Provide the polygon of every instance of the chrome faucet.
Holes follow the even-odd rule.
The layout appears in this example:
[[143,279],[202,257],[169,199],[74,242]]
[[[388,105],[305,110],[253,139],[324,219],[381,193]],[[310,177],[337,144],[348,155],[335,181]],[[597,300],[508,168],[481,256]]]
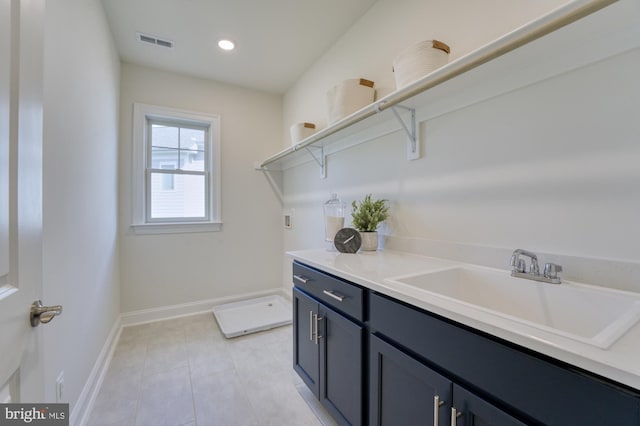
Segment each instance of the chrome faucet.
[[[537,281],[555,284],[560,284],[561,280],[557,274],[563,270],[562,266],[552,263],[546,263],[542,275],[540,273],[537,255],[529,251],[521,249],[515,249],[512,255],[510,263],[512,267],[511,276],[529,279]],[[530,260],[530,264],[528,272],[527,271],[525,260],[520,258],[520,256],[527,256]]]
[[516,249],[513,253],[511,257],[511,265],[513,268],[513,272],[525,273],[526,271],[525,263],[524,259],[520,259],[520,255],[526,256],[530,258],[530,265],[529,272],[534,274],[539,275],[539,269],[537,255],[533,253],[526,250],[520,249]]

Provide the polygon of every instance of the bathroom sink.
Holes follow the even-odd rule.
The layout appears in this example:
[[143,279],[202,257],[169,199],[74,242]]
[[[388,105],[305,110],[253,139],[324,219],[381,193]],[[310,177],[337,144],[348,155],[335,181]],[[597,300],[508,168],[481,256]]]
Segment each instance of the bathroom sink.
[[518,322],[531,327],[603,348],[607,348],[640,319],[640,296],[634,293],[603,289],[597,287],[567,282],[558,285],[538,282],[527,279],[511,277],[510,272],[487,268],[465,266],[393,278],[386,280],[397,287],[413,290],[423,294],[443,298],[458,304],[466,309],[467,313],[481,312]]

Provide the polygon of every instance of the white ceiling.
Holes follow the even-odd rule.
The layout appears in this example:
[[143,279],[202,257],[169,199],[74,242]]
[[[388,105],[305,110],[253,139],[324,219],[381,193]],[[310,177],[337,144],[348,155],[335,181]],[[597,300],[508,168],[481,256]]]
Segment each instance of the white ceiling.
[[[284,93],[308,67],[330,47],[348,28],[372,6],[376,0],[102,0],[120,57],[123,61],[277,93]],[[172,50],[137,41],[137,31],[175,42]],[[230,38],[236,42],[236,49],[231,52],[220,51],[216,42],[221,38]]]

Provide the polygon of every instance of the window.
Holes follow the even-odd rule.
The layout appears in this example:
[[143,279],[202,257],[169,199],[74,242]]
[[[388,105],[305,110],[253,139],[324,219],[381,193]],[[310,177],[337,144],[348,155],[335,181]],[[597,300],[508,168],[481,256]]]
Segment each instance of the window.
[[[165,173],[162,177],[162,190],[166,191],[171,190],[175,190],[174,174]],[[171,170],[175,170],[177,165],[173,162],[160,162],[160,169]]]
[[138,233],[195,232],[220,230],[220,181],[219,116],[190,112],[136,103],[134,107],[133,162],[133,229]]

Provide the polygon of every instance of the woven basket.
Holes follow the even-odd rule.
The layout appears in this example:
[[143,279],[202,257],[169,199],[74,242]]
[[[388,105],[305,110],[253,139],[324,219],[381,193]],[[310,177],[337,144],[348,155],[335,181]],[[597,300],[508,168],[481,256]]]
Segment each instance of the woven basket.
[[402,51],[395,59],[393,65],[396,87],[398,89],[402,88],[419,79],[444,65],[448,62],[450,50],[449,46],[444,43],[437,40],[426,40],[415,44]]
[[361,78],[359,79],[348,79],[335,86],[327,92],[327,117],[329,124],[333,123],[372,103],[375,95],[374,82]]
[[316,124],[307,122],[303,122],[301,123],[296,123],[290,127],[290,132],[292,144],[294,145],[310,136],[316,132]]

